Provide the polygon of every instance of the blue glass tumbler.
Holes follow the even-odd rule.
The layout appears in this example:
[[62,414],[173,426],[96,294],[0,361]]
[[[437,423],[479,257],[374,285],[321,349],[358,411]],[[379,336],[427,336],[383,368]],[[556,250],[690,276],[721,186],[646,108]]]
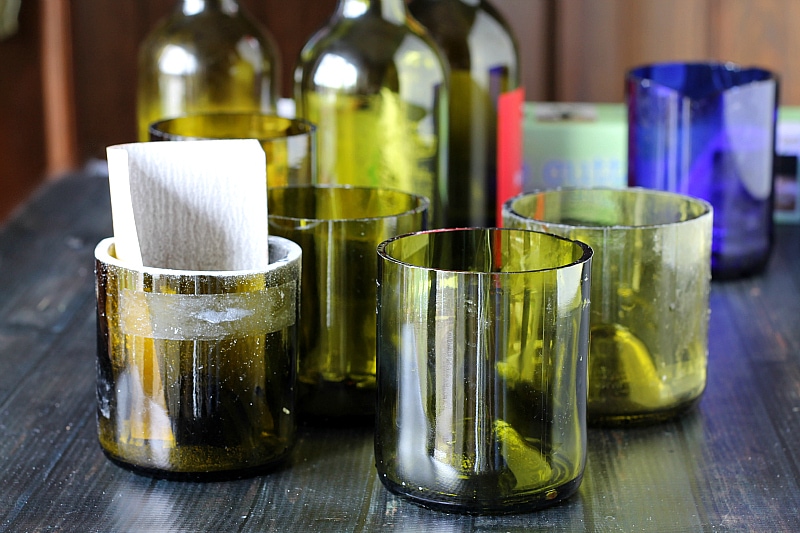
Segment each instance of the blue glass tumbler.
[[629,119],[628,143],[629,185],[674,192],[704,199],[711,203],[715,212],[712,248],[712,276],[716,279],[735,278],[761,272],[768,262],[773,242],[773,195],[776,123],[778,99],[778,80],[772,72],[758,68],[744,68],[731,63],[699,63],[664,63],[641,66],[627,71],[625,89]]

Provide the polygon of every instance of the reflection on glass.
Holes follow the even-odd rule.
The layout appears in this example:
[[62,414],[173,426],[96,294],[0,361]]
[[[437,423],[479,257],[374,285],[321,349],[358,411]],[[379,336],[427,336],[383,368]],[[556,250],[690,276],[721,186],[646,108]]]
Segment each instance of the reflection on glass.
[[379,246],[378,327],[378,409],[375,448],[377,470],[384,485],[391,491],[429,507],[458,512],[499,513],[535,509],[569,497],[579,486],[585,459],[585,415],[591,251],[587,245],[545,234],[518,230],[473,229],[424,232],[392,239]]
[[263,272],[201,272],[148,268],[129,268],[114,256],[113,238],[102,241],[96,249],[98,336],[97,408],[99,441],[105,454],[118,464],[158,477],[196,479],[240,476],[262,471],[285,459],[295,439],[294,393],[301,252],[297,245],[279,237],[269,237],[270,267]]
[[380,242],[394,236],[427,228],[428,202],[425,198],[397,191],[381,189],[319,186],[273,188],[268,191],[269,235],[279,235],[298,243],[303,250],[302,297],[298,385],[298,408],[306,418],[329,419],[366,418],[371,424],[375,409],[375,340],[376,248]]
[[543,231],[586,242],[594,251],[592,290],[588,412],[590,422],[607,424],[655,421],[672,417],[695,403],[705,389],[707,360],[712,209],[708,203],[686,196],[642,189],[566,189],[521,195],[504,205],[504,225]]
[[258,139],[265,152],[267,164],[267,179],[269,187],[311,184],[316,180],[317,170],[316,143],[316,127],[306,121],[259,113],[204,113],[163,120],[150,125],[149,133],[151,141],[171,141],[213,139]]

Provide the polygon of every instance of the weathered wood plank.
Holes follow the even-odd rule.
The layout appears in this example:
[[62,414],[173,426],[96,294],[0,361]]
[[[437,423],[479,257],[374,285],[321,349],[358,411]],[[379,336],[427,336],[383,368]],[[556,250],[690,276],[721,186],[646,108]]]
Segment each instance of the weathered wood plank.
[[99,239],[112,234],[110,204],[106,178],[98,176],[62,180],[34,196],[28,209],[9,221],[0,238],[0,328],[17,327],[29,327],[56,332],[61,331],[83,300],[93,295],[93,250]]
[[[95,331],[91,275],[78,275],[79,268],[91,268],[94,243],[111,232],[106,184],[102,179],[73,179],[47,186],[0,234],[0,392],[0,531],[303,531],[511,531],[793,531],[797,528],[800,503],[800,455],[796,443],[800,428],[800,352],[798,348],[800,297],[798,270],[800,227],[779,227],[777,252],[766,274],[741,281],[713,283],[708,387],[698,407],[676,421],[639,429],[590,429],[589,459],[583,484],[575,497],[562,504],[536,513],[497,517],[469,517],[429,511],[386,492],[375,475],[370,428],[301,427],[296,447],[287,466],[266,476],[223,483],[189,483],[152,480],[116,466],[104,457],[95,438],[94,389]],[[32,304],[38,283],[61,293],[59,311],[45,309],[37,315]],[[17,307],[4,301],[8,296],[31,311],[20,321]]]

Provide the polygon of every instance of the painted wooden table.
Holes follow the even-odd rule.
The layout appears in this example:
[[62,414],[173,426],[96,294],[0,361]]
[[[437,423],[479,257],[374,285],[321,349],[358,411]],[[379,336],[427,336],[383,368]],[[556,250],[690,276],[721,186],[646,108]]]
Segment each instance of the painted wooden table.
[[590,429],[588,466],[579,493],[562,504],[536,513],[496,517],[470,517],[429,511],[391,495],[382,486],[374,471],[371,428],[300,427],[298,442],[287,467],[266,476],[219,483],[170,482],[139,476],[108,462],[96,442],[94,393],[96,348],[92,249],[101,238],[112,235],[107,180],[102,176],[75,176],[47,185],[0,230],[0,531],[303,531],[396,531],[409,532],[496,531],[800,531],[800,227],[778,226],[775,253],[765,274],[741,281],[712,283],[708,386],[699,406],[677,421],[639,429]]

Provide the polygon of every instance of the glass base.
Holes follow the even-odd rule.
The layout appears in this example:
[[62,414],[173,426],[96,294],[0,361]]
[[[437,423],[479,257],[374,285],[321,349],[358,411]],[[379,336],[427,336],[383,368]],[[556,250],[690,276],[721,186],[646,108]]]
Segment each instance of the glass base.
[[582,480],[582,475],[557,487],[552,487],[540,493],[528,494],[500,499],[491,499],[489,492],[483,492],[480,500],[451,494],[443,495],[437,499],[429,492],[420,492],[415,486],[397,484],[384,475],[379,476],[386,489],[390,492],[425,508],[442,512],[475,515],[492,515],[513,514],[531,512],[554,505],[567,499],[577,492]]
[[332,382],[324,381],[313,384],[298,382],[298,412],[302,422],[314,424],[357,425],[374,425],[376,400],[376,390],[373,382],[366,386],[354,381]]
[[249,466],[238,468],[214,471],[183,471],[167,470],[143,466],[132,463],[114,455],[103,447],[103,453],[113,463],[136,474],[153,478],[177,481],[188,481],[205,482],[226,481],[261,476],[279,470],[284,467],[289,456],[289,451],[283,455],[267,463],[255,466]]
[[701,395],[693,399],[667,409],[657,411],[639,412],[634,412],[622,414],[610,413],[602,413],[592,412],[590,408],[587,412],[587,425],[593,427],[620,427],[643,426],[665,422],[679,417],[699,403]]
[[751,254],[746,256],[726,257],[716,253],[712,253],[712,280],[731,280],[756,275],[764,271],[769,261],[770,252],[760,252],[757,254]]

